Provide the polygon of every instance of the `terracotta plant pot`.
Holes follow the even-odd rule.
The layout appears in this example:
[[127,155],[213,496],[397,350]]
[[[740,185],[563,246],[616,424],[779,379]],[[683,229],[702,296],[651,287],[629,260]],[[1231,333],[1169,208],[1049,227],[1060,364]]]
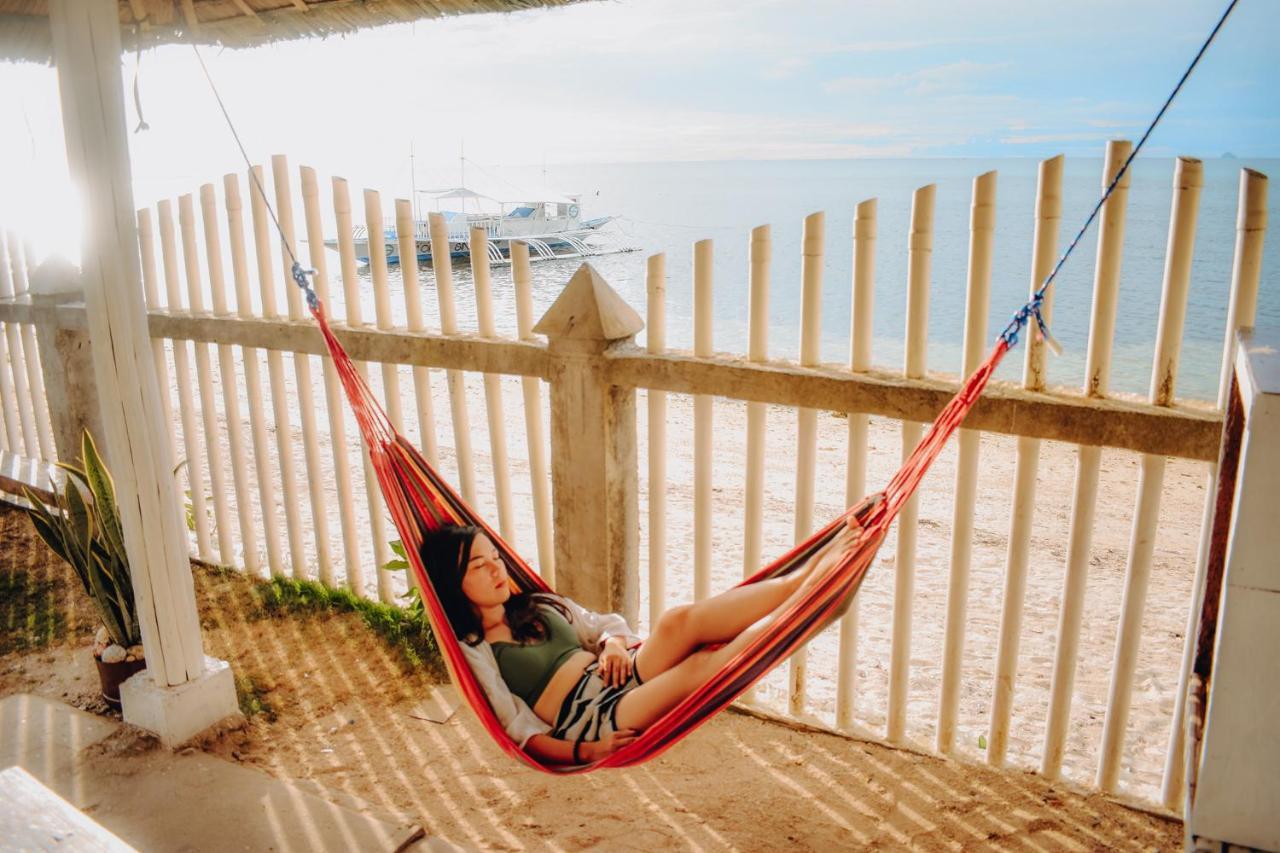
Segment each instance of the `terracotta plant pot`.
[[132,675],[146,668],[146,659],[126,660],[114,663],[105,663],[95,654],[94,659],[100,679],[102,698],[114,709],[119,710],[121,706],[119,691],[119,686]]

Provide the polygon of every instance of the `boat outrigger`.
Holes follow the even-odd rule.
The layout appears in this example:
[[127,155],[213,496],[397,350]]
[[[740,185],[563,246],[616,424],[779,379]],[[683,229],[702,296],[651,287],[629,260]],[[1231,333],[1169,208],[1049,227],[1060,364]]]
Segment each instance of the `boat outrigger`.
[[[447,224],[450,257],[470,257],[470,230],[476,227],[483,227],[488,237],[487,248],[490,261],[496,264],[509,262],[511,241],[528,243],[531,260],[584,257],[613,251],[589,245],[587,239],[613,218],[608,216],[585,220],[581,218],[580,197],[573,195],[558,196],[538,201],[509,202],[486,196],[464,187],[454,187],[449,189],[419,191],[435,200],[437,210],[442,202],[461,202],[463,211],[441,210]],[[433,257],[428,219],[415,219],[414,236],[418,261],[428,261]],[[394,220],[386,220],[382,231],[382,249],[388,263],[400,263],[399,238]],[[361,263],[369,263],[371,241],[376,248],[377,240],[370,241],[366,226],[358,226],[353,229],[354,252]],[[475,201],[475,208],[497,206],[497,212],[467,212],[467,201]],[[326,247],[337,249],[337,240],[325,240]]]

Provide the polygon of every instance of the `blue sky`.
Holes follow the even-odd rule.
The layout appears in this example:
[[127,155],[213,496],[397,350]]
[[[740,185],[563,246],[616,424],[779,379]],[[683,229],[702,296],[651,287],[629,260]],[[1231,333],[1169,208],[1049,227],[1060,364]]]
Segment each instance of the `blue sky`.
[[[456,164],[460,145],[476,161],[494,164],[796,158],[1099,155],[1107,138],[1138,136],[1225,5],[1221,0],[1151,0],[1050,2],[822,0],[617,0],[501,16],[471,16],[368,31],[345,38],[283,44],[250,51],[203,52],[256,161],[278,151],[373,187],[404,179],[411,144],[420,164]],[[1280,32],[1280,1],[1243,0],[1150,145],[1151,154],[1280,156],[1280,63],[1272,46]],[[138,201],[144,203],[241,165],[189,48],[171,47],[143,54],[139,82],[143,111],[152,130],[131,137]],[[9,118],[0,132],[0,221],[34,215],[26,198],[57,207],[67,195],[59,125],[55,72],[43,67],[0,65],[0,110]],[[138,59],[125,57],[126,86],[131,84]]]

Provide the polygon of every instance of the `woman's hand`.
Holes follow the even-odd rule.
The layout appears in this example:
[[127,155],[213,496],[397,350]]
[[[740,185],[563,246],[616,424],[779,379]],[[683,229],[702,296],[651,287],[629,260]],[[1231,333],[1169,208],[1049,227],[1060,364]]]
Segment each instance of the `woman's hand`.
[[613,687],[623,685],[631,678],[633,661],[625,646],[625,640],[620,637],[610,637],[605,641],[604,646],[598,657],[599,664],[598,671],[606,686]]
[[579,756],[589,762],[594,762],[600,760],[630,744],[638,738],[639,732],[633,729],[622,729],[609,734],[600,740],[591,742],[585,742],[580,746]]

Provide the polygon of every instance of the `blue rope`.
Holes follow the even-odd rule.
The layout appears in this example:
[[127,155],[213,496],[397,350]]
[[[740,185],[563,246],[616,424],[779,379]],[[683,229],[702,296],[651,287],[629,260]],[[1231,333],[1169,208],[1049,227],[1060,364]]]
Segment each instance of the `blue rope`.
[[1056,352],[1059,348],[1049,332],[1042,313],[1043,302],[1048,289],[1104,206],[1160,121],[1163,117],[1235,7],[1240,0],[1230,0],[1229,4],[1136,145],[1103,193],[1085,222],[1030,300],[1015,313],[1001,335],[1011,349],[1017,343],[1020,330],[1033,317],[1046,341]]

